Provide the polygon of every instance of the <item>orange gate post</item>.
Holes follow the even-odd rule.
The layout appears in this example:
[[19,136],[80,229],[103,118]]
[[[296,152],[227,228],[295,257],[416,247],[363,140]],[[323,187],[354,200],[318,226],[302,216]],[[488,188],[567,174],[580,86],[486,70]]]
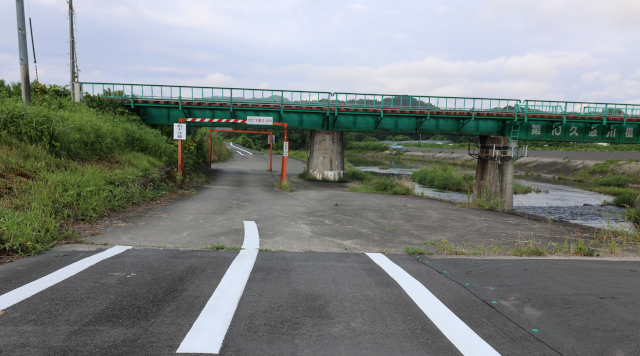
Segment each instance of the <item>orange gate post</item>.
[[282,126],[284,127],[284,132],[283,153],[282,159],[281,178],[281,186],[286,183],[287,180],[286,175],[286,167],[288,152],[288,134],[287,136],[288,131],[287,127],[288,127],[287,123],[275,123],[274,121],[273,125]]
[[[182,141],[184,140],[177,140],[179,141],[178,150],[178,173],[181,174],[183,173],[183,168],[184,170],[183,163],[183,152]],[[186,118],[180,118],[178,122],[182,124],[186,121]]]
[[273,134],[269,134],[269,138],[270,148],[270,169],[268,170],[272,171],[272,166],[273,146],[272,148],[273,142]]

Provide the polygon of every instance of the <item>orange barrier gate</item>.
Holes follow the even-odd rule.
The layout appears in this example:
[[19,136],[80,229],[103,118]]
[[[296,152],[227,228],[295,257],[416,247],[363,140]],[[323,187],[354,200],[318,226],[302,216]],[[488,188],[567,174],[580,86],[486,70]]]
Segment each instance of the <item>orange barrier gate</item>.
[[[283,123],[273,122],[272,123],[272,118],[262,118],[265,119],[271,119],[268,123],[261,123],[261,125],[271,125],[280,126],[284,128],[283,152],[282,159],[281,176],[280,180],[281,186],[287,181],[286,174],[288,151],[288,127],[287,123]],[[247,124],[248,120],[230,119],[216,119],[194,118],[179,118],[179,123],[198,122],[209,122],[232,123],[242,123]],[[178,173],[182,174],[184,169],[183,158],[182,140],[179,140],[178,151]],[[253,121],[249,124],[259,124]]]
[[273,149],[273,144],[272,136],[273,138],[273,133],[269,132],[255,131],[235,130],[228,130],[210,129],[209,142],[209,163],[211,166],[212,160],[211,162],[212,156],[212,145],[211,136],[212,132],[216,131],[217,132],[222,132],[245,133],[252,133],[265,134],[269,135],[270,153],[270,162],[269,171],[272,171]]

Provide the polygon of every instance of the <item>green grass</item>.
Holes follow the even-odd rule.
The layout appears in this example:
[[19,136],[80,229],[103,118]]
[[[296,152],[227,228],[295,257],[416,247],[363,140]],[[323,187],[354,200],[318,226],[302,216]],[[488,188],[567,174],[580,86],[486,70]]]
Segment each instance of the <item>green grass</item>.
[[610,186],[596,186],[585,184],[580,187],[586,190],[592,191],[604,194],[616,196],[621,195],[631,195],[635,194],[636,196],[640,194],[640,190],[632,188],[608,187]]
[[431,186],[435,187],[439,189],[466,192],[473,190],[475,178],[471,173],[461,173],[456,167],[445,165],[432,165],[432,166],[414,171],[411,175],[411,179],[419,184]]
[[389,146],[381,142],[361,142],[349,141],[345,146],[345,150],[352,154],[364,153],[373,152],[382,152],[390,150]]
[[588,168],[582,169],[572,174],[571,177],[577,181],[588,182],[599,178],[604,175],[611,175],[614,171],[614,167],[621,166],[621,160],[607,160],[604,162],[598,163]]
[[522,243],[518,243],[515,247],[507,250],[508,254],[514,256],[543,256],[549,254],[545,246],[543,246],[541,242],[537,242],[530,239],[530,240]]
[[288,180],[284,182],[281,182],[280,185],[280,189],[284,192],[290,192],[292,188],[291,182]]
[[[288,155],[288,157],[301,160],[303,161],[307,161],[308,157],[307,158],[308,151],[306,150],[289,150]],[[282,155],[282,149],[275,149],[274,147],[273,154],[274,155]],[[264,149],[260,151],[263,152],[267,154],[270,152],[268,148]]]
[[348,191],[354,192],[383,194],[406,195],[411,195],[413,191],[411,186],[407,184],[407,182],[401,178],[397,178],[384,176],[371,176],[362,181],[362,185],[350,187],[349,186]]
[[407,254],[414,255],[419,255],[430,254],[428,249],[423,249],[419,247],[411,246],[406,246],[405,244],[404,248],[404,252]]
[[636,205],[635,207],[629,208],[625,210],[625,220],[633,222],[636,226],[637,228],[640,227],[640,205]]
[[636,191],[632,192],[624,193],[615,197],[612,203],[612,205],[620,207],[627,207],[629,208],[640,207],[640,192]]
[[369,178],[373,177],[373,174],[356,169],[352,167],[345,167],[345,179],[350,182],[355,181],[363,181]]
[[81,221],[92,222],[108,211],[119,210],[131,204],[147,202],[167,193],[172,187],[166,184],[154,169],[164,166],[159,160],[141,153],[130,152],[114,155],[108,160],[93,162],[79,162],[55,157],[41,147],[22,142],[9,138],[6,133],[0,133],[0,187],[0,254],[33,254],[47,249],[59,240],[73,239],[75,234],[71,228],[72,221]]
[[593,180],[593,183],[599,186],[620,187],[628,187],[630,184],[635,182],[635,179],[628,176],[622,175],[618,175],[616,176],[612,176]]
[[[166,194],[174,188],[175,182],[167,179],[157,170],[177,163],[177,149],[175,141],[163,135],[160,131],[144,125],[138,116],[99,98],[87,97],[83,103],[71,103],[67,90],[54,86],[41,86],[43,97],[42,103],[34,99],[31,106],[25,108],[15,84],[7,85],[0,79],[0,255],[32,255],[48,249],[58,241],[74,239],[77,235],[72,227],[75,222],[82,221],[91,223],[107,212],[122,209],[128,205],[148,202]],[[191,139],[185,149],[187,172],[196,172],[206,158],[208,151],[208,130],[192,130],[189,134]],[[214,143],[214,150],[223,151]],[[207,143],[205,150],[204,137]]]
[[481,249],[477,247],[470,249],[468,249],[462,246],[456,246],[450,243],[447,239],[439,241],[427,241],[423,243],[426,245],[435,248],[435,251],[429,251],[432,253],[436,253],[444,255],[477,255],[481,253]]
[[600,256],[596,247],[600,248],[600,251],[605,251],[612,255],[620,248],[615,241],[610,241],[605,244],[594,240],[586,241],[580,238],[574,239],[567,238],[562,242],[550,242],[546,244],[542,242],[531,239],[525,241],[521,241],[510,247],[499,244],[494,244],[486,245],[482,244],[469,247],[454,245],[446,240],[438,241],[427,241],[423,243],[429,247],[426,249],[421,249],[417,247],[411,247],[405,246],[405,252],[409,254],[421,254],[430,255],[434,254],[445,255],[465,255],[469,256],[484,255],[506,255],[524,257],[530,257],[556,255]]
[[607,161],[595,164],[592,167],[586,168],[572,174],[571,177],[577,181],[582,182],[586,182],[580,188],[600,193],[615,196],[614,200],[606,203],[613,205],[630,208],[625,213],[629,220],[637,223],[640,222],[635,211],[633,209],[636,205],[636,201],[640,195],[640,190],[633,188],[628,185],[640,182],[640,172],[633,172],[621,174],[615,170],[626,163],[619,160],[607,160]]
[[526,194],[530,193],[534,191],[533,188],[532,188],[528,186],[522,185],[516,182],[514,182],[513,185],[513,193],[516,194]]

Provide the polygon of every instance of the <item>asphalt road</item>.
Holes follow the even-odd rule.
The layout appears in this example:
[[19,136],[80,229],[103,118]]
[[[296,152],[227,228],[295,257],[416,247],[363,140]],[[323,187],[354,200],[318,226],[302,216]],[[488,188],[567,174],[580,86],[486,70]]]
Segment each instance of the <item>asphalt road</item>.
[[[637,315],[640,311],[639,259],[540,258],[454,258],[401,255],[402,247],[445,238],[461,243],[515,243],[530,236],[551,241],[572,233],[563,225],[533,222],[519,217],[480,210],[459,208],[452,204],[420,198],[347,193],[344,186],[293,180],[295,188],[288,194],[273,187],[279,174],[267,172],[268,156],[245,153],[214,167],[213,183],[192,195],[175,198],[162,206],[151,206],[111,221],[92,240],[103,245],[74,245],[0,266],[0,355],[163,355],[195,352],[229,355],[492,355],[640,355]],[[214,251],[201,249],[209,244],[244,247],[240,250]],[[303,163],[290,160],[290,178],[302,169]],[[135,246],[127,249],[111,245]]]

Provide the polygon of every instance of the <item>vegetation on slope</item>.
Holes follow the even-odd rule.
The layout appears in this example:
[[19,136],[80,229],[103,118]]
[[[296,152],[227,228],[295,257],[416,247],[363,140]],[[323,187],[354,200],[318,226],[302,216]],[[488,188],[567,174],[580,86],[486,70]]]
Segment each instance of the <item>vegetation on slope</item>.
[[[43,101],[38,100],[38,94],[34,92],[31,106],[23,106],[19,83],[8,84],[0,80],[0,256],[13,254],[30,255],[48,249],[58,241],[76,237],[71,225],[76,221],[92,222],[108,211],[121,209],[131,204],[149,201],[169,192],[175,183],[164,179],[157,169],[174,165],[177,160],[176,142],[144,124],[140,118],[124,109],[98,98],[89,97],[82,103],[70,103],[68,90],[58,86],[40,86]],[[208,130],[194,133],[185,150],[188,173],[197,177],[200,166],[207,160]],[[227,157],[222,142],[219,138],[214,146],[220,157]]]

